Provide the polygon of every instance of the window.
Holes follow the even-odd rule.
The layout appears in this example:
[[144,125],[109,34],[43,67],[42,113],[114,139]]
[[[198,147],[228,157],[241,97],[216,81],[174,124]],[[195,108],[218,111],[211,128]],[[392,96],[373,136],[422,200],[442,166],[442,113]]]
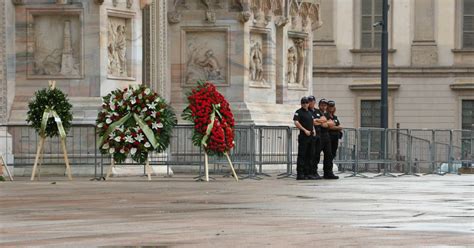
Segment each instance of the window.
[[381,109],[381,104],[380,100],[362,100],[361,103],[360,116],[360,126],[363,127],[380,127]]
[[474,100],[462,100],[462,129],[469,130],[471,130],[474,123]]
[[[381,143],[382,139],[383,131],[379,129],[361,129],[360,134],[360,152],[361,150],[360,158],[365,159],[377,159],[381,158],[382,154],[382,149]],[[361,100],[360,111],[360,127],[376,128],[380,127],[381,109],[381,100]]]
[[[382,20],[382,2],[384,1],[378,0],[362,0],[361,9],[361,48],[366,49],[381,48],[381,34],[382,30],[381,26],[373,27],[374,23]],[[474,1],[474,0],[470,0],[470,1]]]
[[474,0],[464,0],[463,3],[463,15],[462,36],[463,36],[462,40],[463,48],[474,48]]
[[[462,126],[461,126],[463,130],[473,130],[474,118],[474,100],[462,100]],[[474,138],[472,135],[474,135],[473,132],[469,131],[463,131],[462,134],[462,142],[461,146],[462,152],[462,158],[465,159],[471,158],[472,154],[471,143]]]

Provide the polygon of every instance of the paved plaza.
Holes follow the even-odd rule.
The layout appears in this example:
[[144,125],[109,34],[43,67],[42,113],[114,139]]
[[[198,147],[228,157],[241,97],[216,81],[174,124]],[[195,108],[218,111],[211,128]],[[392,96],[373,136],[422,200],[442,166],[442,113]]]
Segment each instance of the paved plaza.
[[474,246],[474,175],[456,175],[367,179],[347,178],[335,181],[298,181],[291,179],[278,180],[275,176],[261,180],[242,180],[238,182],[219,176],[209,183],[193,181],[191,175],[176,175],[172,178],[155,177],[150,183],[143,178],[113,178],[108,181],[91,181],[87,178],[76,178],[71,183],[64,178],[43,178],[39,181],[31,182],[26,178],[16,178],[17,182],[0,182],[0,247],[42,246],[47,247],[118,247],[131,246],[176,247],[360,247],[401,246],[409,247],[430,246]]

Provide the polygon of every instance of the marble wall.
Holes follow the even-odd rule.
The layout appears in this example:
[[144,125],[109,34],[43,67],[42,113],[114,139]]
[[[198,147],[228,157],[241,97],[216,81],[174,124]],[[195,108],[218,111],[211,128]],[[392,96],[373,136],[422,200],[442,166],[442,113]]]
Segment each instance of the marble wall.
[[13,58],[16,67],[13,82],[7,84],[16,86],[9,94],[13,97],[8,119],[9,123],[24,123],[27,103],[36,90],[47,86],[47,81],[53,79],[57,81],[57,86],[68,94],[73,105],[74,122],[93,123],[101,102],[100,97],[119,87],[123,87],[131,83],[141,83],[142,65],[142,1],[136,0],[119,1],[113,0],[35,0],[9,0],[14,19],[8,22],[16,28],[6,33],[10,35],[9,41],[14,42],[14,47],[9,50],[8,56]]
[[232,104],[238,123],[275,124],[291,124],[291,114],[298,105],[299,99],[312,91],[312,31],[321,25],[318,1],[304,1],[288,0],[282,1],[268,0],[262,1],[252,0],[188,1],[168,0],[168,41],[169,61],[171,70],[170,87],[171,103],[179,112],[186,104],[185,93],[201,79],[213,82]]

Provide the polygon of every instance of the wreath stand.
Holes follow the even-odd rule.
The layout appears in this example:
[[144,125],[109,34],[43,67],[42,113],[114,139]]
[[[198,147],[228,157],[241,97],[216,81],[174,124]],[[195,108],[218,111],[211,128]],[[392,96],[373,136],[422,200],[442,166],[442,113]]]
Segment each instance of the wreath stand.
[[[38,178],[40,177],[39,168],[41,165],[40,159],[41,161],[43,158],[44,149],[45,137],[41,136],[37,149],[36,155],[31,177],[31,181],[34,181],[36,172],[38,169]],[[71,169],[68,158],[68,156],[66,148],[65,140],[64,138],[60,138],[61,142],[61,147],[63,151],[63,154],[65,162],[67,174],[69,180],[72,180]]]
[[[40,160],[42,161],[44,153],[44,145],[46,137],[46,136],[43,129],[43,131],[40,135],[40,140],[38,145],[31,177],[30,181],[34,181],[36,172],[38,168],[38,178],[40,177],[39,168],[39,166],[41,166]],[[65,135],[60,137],[61,143],[61,147],[63,151],[63,154],[65,162],[67,175],[69,180],[72,180],[71,169],[69,163],[67,151],[65,141]],[[56,81],[49,81],[49,87],[54,90]],[[63,126],[62,125],[60,120],[59,118],[59,123],[57,120],[58,128]],[[58,118],[56,114],[55,119]],[[49,116],[49,114],[47,118],[51,117]]]
[[[209,181],[209,169],[208,156],[207,152],[204,151],[205,161],[205,179],[208,183]],[[232,173],[236,181],[239,181],[239,179],[236,173],[230,158],[227,152],[224,153],[224,154],[226,157],[232,171]]]
[[5,169],[9,177],[10,181],[13,181],[13,178],[11,173],[10,172],[5,159],[4,159],[3,155],[0,154],[0,166],[3,166]]
[[[145,165],[145,172],[147,176],[148,181],[151,181],[151,177],[152,169],[150,165],[149,161],[147,158]],[[110,176],[112,173],[112,171],[115,166],[115,161],[112,157],[111,162],[111,163],[109,167],[106,175],[105,180],[108,180]]]

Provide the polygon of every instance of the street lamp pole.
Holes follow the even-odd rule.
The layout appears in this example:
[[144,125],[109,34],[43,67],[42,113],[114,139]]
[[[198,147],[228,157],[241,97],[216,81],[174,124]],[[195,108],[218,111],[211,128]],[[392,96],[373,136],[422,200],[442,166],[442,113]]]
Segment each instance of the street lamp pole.
[[383,0],[383,9],[382,32],[381,63],[381,128],[388,128],[388,30],[387,32],[388,26],[388,8],[389,10],[388,0]]

